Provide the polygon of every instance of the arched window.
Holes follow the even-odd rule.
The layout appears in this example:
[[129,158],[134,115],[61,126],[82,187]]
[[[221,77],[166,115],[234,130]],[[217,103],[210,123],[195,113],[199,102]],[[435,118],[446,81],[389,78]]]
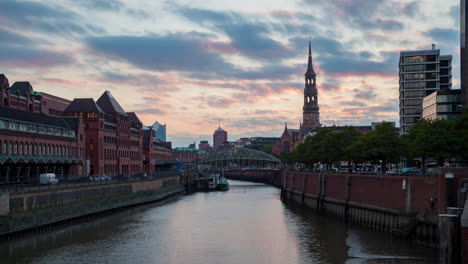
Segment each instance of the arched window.
[[2,152],[3,154],[7,154],[7,141],[4,141],[3,144]]
[[311,99],[310,95],[309,97],[308,95],[306,98],[306,103],[310,103]]
[[15,142],[14,147],[14,155],[17,155],[18,151],[18,142]]
[[315,96],[312,96],[312,102],[315,102],[315,98],[316,100]]
[[33,149],[33,155],[36,156],[37,154],[37,144],[34,144]]
[[42,144],[39,144],[38,153],[39,156],[42,155]]
[[32,142],[29,146],[29,154],[32,155],[33,155],[33,146]]
[[23,142],[20,142],[19,149],[19,155],[23,155]]
[[24,152],[25,155],[28,155],[28,151],[29,145],[28,143],[25,143]]
[[11,141],[10,140],[8,150],[8,154],[12,155],[13,151],[13,142]]

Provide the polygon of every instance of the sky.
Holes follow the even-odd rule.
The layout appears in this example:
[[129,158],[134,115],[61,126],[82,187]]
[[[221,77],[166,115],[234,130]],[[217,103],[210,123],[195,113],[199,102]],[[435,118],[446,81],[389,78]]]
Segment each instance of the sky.
[[280,137],[286,121],[289,128],[297,128],[302,118],[304,75],[307,65],[308,41],[311,40],[314,65],[319,92],[320,120],[323,125],[369,125],[373,121],[398,121],[398,67],[399,51],[407,50],[430,49],[433,42],[443,55],[453,55],[453,88],[459,88],[459,0],[453,0],[246,0],[227,1],[223,0],[65,0],[43,1],[0,0],[0,72],[7,76],[11,84],[17,81],[29,81],[35,90],[66,98],[98,98],[105,90],[109,90],[127,112],[135,112],[146,126],[156,121],[167,125],[167,138],[177,147],[204,140],[212,141],[212,135],[221,119],[221,127],[228,131],[230,142],[242,137],[263,136]]

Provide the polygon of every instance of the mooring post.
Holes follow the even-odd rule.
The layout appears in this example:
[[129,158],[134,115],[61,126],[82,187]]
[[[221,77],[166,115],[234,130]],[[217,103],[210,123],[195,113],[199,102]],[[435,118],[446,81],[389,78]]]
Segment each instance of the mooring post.
[[460,259],[459,236],[460,232],[458,226],[459,228],[459,219],[457,215],[451,214],[439,214],[439,235],[440,239],[439,250],[439,264],[455,264],[460,263]]
[[307,180],[306,181],[307,177],[306,178],[307,174],[305,173],[303,173],[303,180],[302,187],[301,202],[301,207],[303,207],[305,195],[306,186]]
[[287,176],[287,172],[284,170],[282,171],[282,175],[281,192],[281,197],[280,197],[283,202],[284,200],[284,196],[286,189]]
[[349,201],[350,197],[350,196],[351,178],[349,174],[347,175],[346,176],[345,196],[345,200],[344,217],[346,223],[348,220]]
[[404,179],[406,186],[405,185],[406,189],[406,207],[405,209],[407,214],[411,213],[412,207],[412,201],[411,184],[411,180],[407,178],[408,179]]

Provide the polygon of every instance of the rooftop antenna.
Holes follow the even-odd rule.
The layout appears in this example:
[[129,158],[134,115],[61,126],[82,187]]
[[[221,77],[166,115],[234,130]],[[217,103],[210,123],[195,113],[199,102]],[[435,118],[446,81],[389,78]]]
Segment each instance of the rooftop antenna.
[[436,46],[436,44],[432,44],[432,50],[434,50]]
[[220,118],[218,118],[219,124],[219,129],[220,127]]

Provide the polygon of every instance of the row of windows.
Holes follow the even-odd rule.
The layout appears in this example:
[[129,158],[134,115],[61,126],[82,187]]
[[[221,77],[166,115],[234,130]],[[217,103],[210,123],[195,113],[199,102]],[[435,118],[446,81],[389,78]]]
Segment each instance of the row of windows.
[[404,83],[403,85],[403,89],[419,89],[432,88],[436,88],[437,84],[437,82],[435,81],[424,81],[422,82],[414,82]]
[[420,73],[414,73],[404,74],[403,76],[403,80],[421,80],[425,79],[428,80],[432,80],[437,79],[437,73],[433,72],[434,73],[424,73],[426,74]]
[[66,116],[73,117],[82,117],[84,119],[95,119],[99,117],[99,114],[97,113],[67,113]]
[[117,141],[116,137],[112,137],[106,136],[104,138],[104,144],[115,145],[116,145]]
[[119,151],[112,149],[104,149],[104,159],[109,160],[115,160],[119,158],[129,158],[133,160],[138,160],[140,159],[138,151]]
[[412,99],[410,100],[409,99],[402,101],[403,105],[404,106],[419,106],[421,105],[422,101],[421,99]]
[[435,62],[436,60],[436,55],[428,55],[426,56],[418,56],[404,57],[404,63],[414,63],[431,62]]
[[421,111],[420,110],[419,108],[411,108],[409,109],[402,109],[403,115],[419,115]]
[[405,91],[400,93],[400,97],[403,99],[408,98],[421,98],[425,96],[425,92],[423,91]]
[[170,160],[172,155],[169,153],[163,153],[165,154],[157,153],[151,153],[151,159],[156,160],[154,159],[159,160]]
[[[124,173],[130,173],[130,169],[131,171],[132,172],[140,172],[140,166],[138,165],[121,165],[121,172]],[[118,165],[114,164],[105,164],[104,167],[104,173],[113,174],[119,173],[118,169]]]
[[28,124],[15,122],[11,121],[0,120],[0,129],[6,129],[15,130],[32,133],[47,134],[56,136],[75,137],[76,135],[75,131],[72,131],[56,128],[41,126]]
[[[74,157],[78,156],[77,148],[71,148],[68,146],[52,144],[41,144],[26,142],[8,141],[4,140],[2,144],[1,154],[6,155],[13,155],[36,156],[57,156],[64,157],[62,156],[70,157]],[[80,147],[80,156],[84,156],[84,150]]]
[[402,67],[402,71],[405,72],[414,72],[429,71],[433,71],[437,70],[437,65],[435,64],[419,64],[417,65],[407,65]]

